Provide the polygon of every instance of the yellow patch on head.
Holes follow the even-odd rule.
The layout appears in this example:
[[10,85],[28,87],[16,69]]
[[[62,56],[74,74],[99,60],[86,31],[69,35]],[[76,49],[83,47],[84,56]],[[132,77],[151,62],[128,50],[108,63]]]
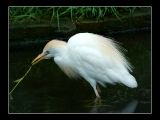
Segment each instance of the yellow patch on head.
[[43,50],[46,50],[52,48],[58,48],[62,46],[64,46],[62,47],[66,46],[67,43],[65,41],[57,40],[52,40],[48,42],[45,46]]

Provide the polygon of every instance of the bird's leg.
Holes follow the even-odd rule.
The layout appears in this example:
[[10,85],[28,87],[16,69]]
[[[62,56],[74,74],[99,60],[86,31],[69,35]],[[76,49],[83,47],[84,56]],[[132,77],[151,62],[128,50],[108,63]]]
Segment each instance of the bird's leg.
[[102,92],[101,91],[98,85],[96,85],[96,87],[94,89],[96,96],[95,101],[94,99],[95,104],[101,104],[101,98],[98,92]]
[[100,87],[99,87],[97,83],[96,88],[99,93],[101,93]]
[[[94,102],[96,103],[100,103],[101,99],[101,98],[98,92],[98,91],[101,89],[97,88],[97,85],[95,81],[94,80],[90,80],[89,82],[93,88],[96,96],[96,98]],[[97,91],[97,89],[98,89],[98,90]]]
[[96,86],[93,87],[96,97],[99,98],[100,98],[100,95],[99,94]]

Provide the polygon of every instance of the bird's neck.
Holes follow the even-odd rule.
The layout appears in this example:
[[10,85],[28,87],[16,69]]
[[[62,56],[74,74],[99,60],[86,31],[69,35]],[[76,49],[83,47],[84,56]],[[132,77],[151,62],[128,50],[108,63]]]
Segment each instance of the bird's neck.
[[78,74],[76,74],[76,73],[72,66],[71,61],[72,58],[70,56],[67,48],[63,48],[60,50],[58,50],[57,54],[54,58],[55,63],[56,63],[67,76],[71,78],[77,78]]
[[67,51],[67,47],[65,46],[60,46],[62,47],[56,48],[53,50],[54,57],[60,57],[64,56]]

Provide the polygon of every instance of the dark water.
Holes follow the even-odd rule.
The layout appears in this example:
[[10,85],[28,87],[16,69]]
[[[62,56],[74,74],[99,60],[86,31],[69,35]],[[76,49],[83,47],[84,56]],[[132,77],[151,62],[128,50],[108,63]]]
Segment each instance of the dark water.
[[[140,32],[136,33],[130,33],[112,36],[118,41],[124,44],[123,45],[128,51],[126,54],[130,61],[135,67],[133,74],[137,80],[139,86],[135,89],[131,89],[124,86],[118,85],[109,85],[105,88],[101,87],[101,95],[102,99],[101,104],[96,104],[94,101],[95,95],[90,85],[84,80],[74,80],[70,79],[59,69],[57,65],[50,60],[46,60],[34,66],[26,78],[19,85],[12,95],[13,99],[9,99],[9,112],[12,113],[150,113],[151,111],[151,37],[150,32]],[[31,61],[37,54],[41,52],[42,48],[41,47],[37,49],[25,50],[10,51],[9,58],[9,83],[10,91],[14,84],[13,81],[22,76],[27,70]]]

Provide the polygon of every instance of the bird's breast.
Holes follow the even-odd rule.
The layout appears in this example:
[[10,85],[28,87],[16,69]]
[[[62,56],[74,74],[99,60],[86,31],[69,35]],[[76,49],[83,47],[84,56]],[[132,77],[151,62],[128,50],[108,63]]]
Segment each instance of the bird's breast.
[[66,75],[71,78],[78,78],[79,76],[76,72],[76,70],[72,67],[73,65],[69,59],[67,58],[69,57],[64,56],[66,57],[55,57],[54,60],[55,62]]

